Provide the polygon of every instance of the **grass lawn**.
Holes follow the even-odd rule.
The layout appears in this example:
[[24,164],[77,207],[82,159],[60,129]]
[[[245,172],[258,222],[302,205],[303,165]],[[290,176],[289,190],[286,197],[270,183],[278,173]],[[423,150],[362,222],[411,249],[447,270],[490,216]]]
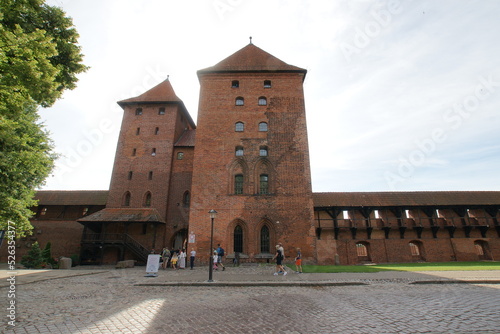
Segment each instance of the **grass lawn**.
[[[500,262],[476,262],[448,262],[426,263],[408,263],[388,264],[366,265],[337,265],[303,265],[303,272],[308,273],[329,273],[352,272],[367,273],[371,272],[390,271],[442,271],[465,270],[469,271],[480,270],[500,270]],[[287,264],[288,269],[295,270],[295,264]]]

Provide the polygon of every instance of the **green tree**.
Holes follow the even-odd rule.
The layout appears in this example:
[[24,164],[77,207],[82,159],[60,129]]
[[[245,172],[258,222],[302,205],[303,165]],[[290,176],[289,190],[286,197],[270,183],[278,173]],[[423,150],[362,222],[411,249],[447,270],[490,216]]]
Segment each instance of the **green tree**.
[[78,35],[71,21],[60,8],[45,5],[43,0],[1,0],[0,5],[0,230],[5,228],[8,220],[15,223],[18,236],[22,236],[31,231],[29,219],[32,215],[30,208],[37,204],[33,199],[36,189],[40,187],[53,168],[56,155],[53,151],[53,145],[48,133],[40,122],[36,108],[50,106],[59,98],[66,89],[74,89],[77,79],[76,75],[88,69],[82,63],[82,57],[77,41]]

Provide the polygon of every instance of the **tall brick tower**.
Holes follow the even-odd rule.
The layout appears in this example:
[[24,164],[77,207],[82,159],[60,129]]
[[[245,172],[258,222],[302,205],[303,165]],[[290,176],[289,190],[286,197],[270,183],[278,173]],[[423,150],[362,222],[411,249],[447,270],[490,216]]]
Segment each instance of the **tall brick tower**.
[[313,223],[313,205],[303,86],[307,70],[289,65],[250,43],[245,47],[212,67],[198,71],[200,94],[192,186],[192,198],[189,228],[193,243],[189,244],[197,249],[201,258],[205,260],[209,256],[211,222],[208,211],[214,209],[219,213],[214,221],[214,245],[221,244],[230,258],[237,251],[243,261],[262,261],[273,256],[277,242],[283,243],[287,257],[295,253],[294,248],[300,247],[306,260],[315,260],[315,239]]

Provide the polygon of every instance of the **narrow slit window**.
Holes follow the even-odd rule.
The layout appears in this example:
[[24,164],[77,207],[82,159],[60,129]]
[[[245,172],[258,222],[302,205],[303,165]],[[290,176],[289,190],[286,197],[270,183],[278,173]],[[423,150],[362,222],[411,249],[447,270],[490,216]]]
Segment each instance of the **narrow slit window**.
[[150,192],[148,192],[145,197],[144,206],[146,207],[150,207],[151,205],[152,196]]
[[152,157],[153,156],[156,156],[156,148],[153,148],[151,152]]
[[260,184],[259,190],[259,194],[263,195],[268,194],[269,194],[269,179],[267,174],[261,174],[259,178],[259,186]]
[[148,176],[148,180],[152,180],[153,178],[153,171],[149,171]]
[[268,226],[264,225],[261,229],[260,234],[260,249],[261,253],[270,253],[270,232]]
[[239,174],[234,176],[234,193],[237,194],[243,194],[243,175],[241,174]]
[[160,108],[159,109],[158,114],[161,115],[165,115],[165,109],[166,108],[162,107]]
[[239,225],[237,225],[234,230],[233,239],[234,237],[234,252],[237,253],[242,253],[243,251],[243,230],[241,226]]
[[142,108],[137,108],[135,111],[135,115],[142,115],[143,113],[143,112]]
[[130,206],[131,196],[130,192],[126,192],[124,196],[123,205],[126,206]]

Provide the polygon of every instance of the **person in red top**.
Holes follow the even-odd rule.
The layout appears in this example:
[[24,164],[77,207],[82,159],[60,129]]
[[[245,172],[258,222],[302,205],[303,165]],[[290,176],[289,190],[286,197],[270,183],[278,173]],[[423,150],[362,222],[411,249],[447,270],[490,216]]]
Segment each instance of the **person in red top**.
[[301,252],[300,248],[297,248],[297,256],[295,258],[296,273],[302,273],[301,256]]

